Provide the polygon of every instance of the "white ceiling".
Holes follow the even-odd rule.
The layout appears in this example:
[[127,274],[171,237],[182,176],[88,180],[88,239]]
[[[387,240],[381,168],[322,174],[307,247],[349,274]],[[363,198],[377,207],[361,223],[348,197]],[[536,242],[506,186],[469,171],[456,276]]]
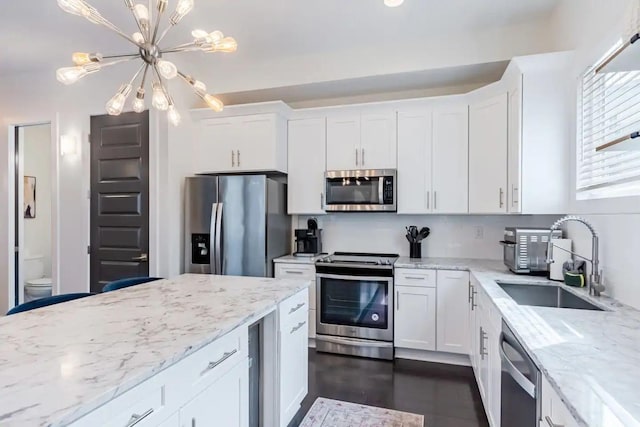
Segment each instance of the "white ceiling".
[[[396,8],[386,8],[381,0],[197,0],[195,10],[167,38],[168,44],[188,41],[191,28],[200,28],[210,30],[219,29],[238,40],[237,60],[250,67],[251,61],[277,60],[304,55],[320,55],[326,52],[358,50],[377,45],[391,50],[394,44],[412,43],[465,31],[482,31],[536,21],[548,17],[559,0],[406,0],[403,6]],[[56,0],[5,1],[0,5],[0,45],[3,52],[0,64],[0,75],[29,70],[51,70],[69,63],[70,53],[74,51],[99,51],[104,54],[128,52],[132,50],[125,41],[78,17],[66,14],[57,7]],[[129,32],[134,32],[135,26],[122,0],[90,0],[92,4],[106,17]],[[211,55],[186,61],[200,67],[215,63]],[[175,5],[175,0],[169,0],[170,8]]]

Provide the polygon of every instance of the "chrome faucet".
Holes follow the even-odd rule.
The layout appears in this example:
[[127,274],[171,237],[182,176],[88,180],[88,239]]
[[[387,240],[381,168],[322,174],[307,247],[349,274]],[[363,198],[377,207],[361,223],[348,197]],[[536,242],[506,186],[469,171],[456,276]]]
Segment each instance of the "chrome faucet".
[[599,296],[604,291],[605,287],[601,284],[602,276],[601,272],[599,269],[599,237],[592,224],[580,217],[574,216],[565,216],[557,221],[551,226],[549,236],[547,251],[547,263],[549,264],[554,263],[553,256],[553,246],[552,237],[553,231],[557,230],[562,223],[573,221],[581,223],[588,228],[592,235],[592,258],[590,259],[583,257],[572,252],[571,253],[590,262],[592,266],[591,273],[587,281],[587,285],[590,295]]

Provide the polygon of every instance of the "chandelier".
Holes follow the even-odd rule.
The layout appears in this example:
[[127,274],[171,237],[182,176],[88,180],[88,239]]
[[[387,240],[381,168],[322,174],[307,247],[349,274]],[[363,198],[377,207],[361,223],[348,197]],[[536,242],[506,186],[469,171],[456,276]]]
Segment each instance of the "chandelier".
[[178,70],[175,64],[165,59],[164,54],[198,51],[209,52],[236,52],[238,43],[231,37],[225,37],[220,31],[208,32],[199,29],[192,32],[193,40],[187,43],[165,49],[160,48],[160,44],[169,31],[181,21],[194,7],[194,0],[178,0],[174,12],[170,15],[165,29],[159,34],[161,22],[168,5],[168,0],[149,0],[148,6],[131,0],[123,0],[133,15],[139,31],[129,35],[101,15],[98,11],[84,0],[57,0],[58,4],[65,12],[83,17],[114,32],[134,45],[138,52],[128,54],[104,55],[97,53],[87,53],[77,52],[72,55],[74,66],[57,69],[57,80],[66,85],[72,84],[86,76],[97,72],[106,67],[138,59],[142,60],[141,66],[128,83],[122,84],[118,91],[106,104],[106,109],[109,115],[120,115],[135,84],[137,89],[131,108],[138,113],[145,111],[145,84],[151,80],[152,106],[161,111],[166,111],[169,122],[176,126],[180,123],[180,115],[168,90],[167,81],[180,77],[213,111],[220,112],[224,107],[220,99],[208,93],[205,84]]

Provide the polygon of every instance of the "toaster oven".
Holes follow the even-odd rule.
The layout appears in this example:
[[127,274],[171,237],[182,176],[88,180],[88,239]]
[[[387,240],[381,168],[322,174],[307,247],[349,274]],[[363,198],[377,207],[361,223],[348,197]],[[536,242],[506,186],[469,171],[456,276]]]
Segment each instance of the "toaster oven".
[[[504,233],[504,240],[500,242],[503,247],[503,257],[504,263],[512,272],[520,274],[548,272],[549,268],[547,262],[547,248],[550,230],[545,228],[506,227]],[[558,239],[562,238],[562,230],[554,230],[552,233],[552,239]]]

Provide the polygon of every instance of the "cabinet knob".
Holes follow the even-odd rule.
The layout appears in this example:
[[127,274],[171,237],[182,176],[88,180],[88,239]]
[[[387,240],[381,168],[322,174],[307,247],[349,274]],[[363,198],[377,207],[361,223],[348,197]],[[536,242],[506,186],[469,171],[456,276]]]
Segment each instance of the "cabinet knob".
[[148,410],[141,414],[132,414],[130,419],[129,420],[126,425],[126,427],[132,427],[138,424],[139,423],[154,412],[153,408],[148,409]]
[[231,153],[232,167],[235,167],[235,153],[232,149]]
[[356,166],[360,165],[359,164],[359,151],[356,147],[355,152]]
[[499,192],[499,207],[502,208],[504,207],[504,202],[503,198],[504,194],[504,191],[502,187],[500,187]]

